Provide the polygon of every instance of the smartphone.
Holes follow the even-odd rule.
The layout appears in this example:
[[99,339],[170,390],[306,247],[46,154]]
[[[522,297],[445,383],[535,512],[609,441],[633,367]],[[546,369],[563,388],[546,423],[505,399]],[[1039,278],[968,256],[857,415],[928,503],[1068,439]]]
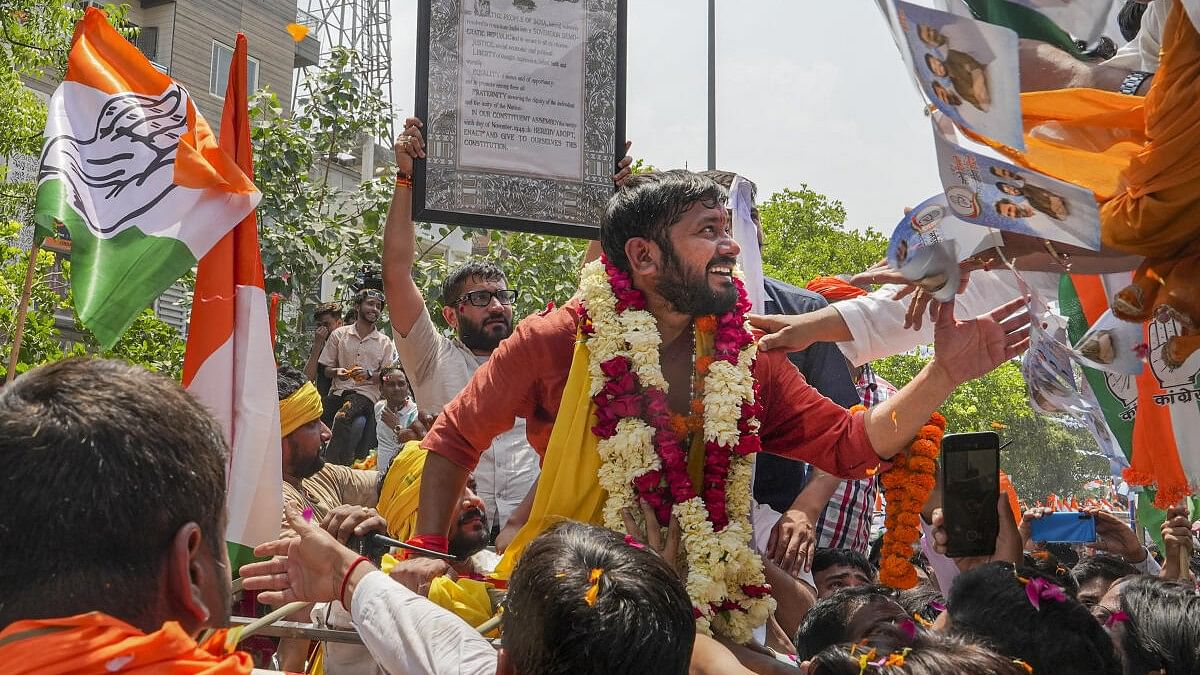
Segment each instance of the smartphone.
[[947,556],[954,557],[992,555],[999,530],[999,516],[997,508],[999,497],[999,438],[995,431],[945,435],[942,442],[941,468],[942,504],[947,542]]
[[1091,514],[1076,512],[1055,512],[1042,517],[1031,522],[1031,540],[1035,542],[1070,543],[1092,543],[1096,541],[1096,526],[1094,518]]

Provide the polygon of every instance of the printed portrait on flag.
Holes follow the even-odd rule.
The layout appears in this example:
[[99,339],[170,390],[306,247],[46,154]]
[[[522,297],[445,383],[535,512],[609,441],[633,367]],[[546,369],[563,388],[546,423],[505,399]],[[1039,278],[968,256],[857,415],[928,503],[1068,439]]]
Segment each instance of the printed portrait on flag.
[[931,103],[956,123],[1015,148],[1023,149],[1018,62],[1018,41],[1016,33],[1009,29],[902,2],[897,2],[898,18],[912,58],[912,67],[922,90]]
[[1015,233],[1039,237],[1095,250],[1100,248],[1099,208],[1091,191],[1014,164],[966,149],[958,144],[954,127],[944,115],[934,112],[933,123],[939,173],[948,203],[955,215],[965,221]]

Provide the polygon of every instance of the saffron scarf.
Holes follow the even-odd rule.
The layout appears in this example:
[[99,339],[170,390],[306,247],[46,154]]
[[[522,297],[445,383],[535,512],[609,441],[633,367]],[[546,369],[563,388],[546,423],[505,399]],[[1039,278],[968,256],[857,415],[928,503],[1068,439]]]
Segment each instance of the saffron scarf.
[[0,663],[9,675],[79,675],[117,672],[138,675],[169,672],[175,675],[225,675],[250,673],[254,666],[250,655],[243,652],[225,652],[225,631],[219,631],[200,646],[175,622],[166,622],[159,631],[147,634],[126,623],[100,612],[91,612],[70,617],[13,622],[0,635]]

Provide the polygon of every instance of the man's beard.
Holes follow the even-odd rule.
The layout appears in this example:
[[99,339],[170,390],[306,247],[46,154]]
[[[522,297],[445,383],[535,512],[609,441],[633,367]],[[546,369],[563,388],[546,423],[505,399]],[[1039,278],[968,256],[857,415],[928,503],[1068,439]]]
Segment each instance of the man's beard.
[[[488,522],[486,514],[481,510],[473,508],[462,513],[452,532],[448,548],[450,554],[460,559],[469,557],[482,550],[486,547],[489,536]],[[463,523],[475,517],[479,517],[481,527],[479,533],[463,531]]]
[[727,313],[733,308],[738,296],[736,286],[731,284],[726,288],[714,290],[708,282],[708,269],[715,265],[726,265],[732,268],[736,264],[736,260],[725,258],[713,258],[699,277],[688,273],[672,251],[667,248],[663,273],[658,280],[657,290],[677,311],[694,316]]
[[298,478],[304,479],[313,476],[323,468],[325,464],[324,455],[328,444],[323,444],[319,452],[314,455],[310,461],[302,465],[296,467],[292,474]]
[[[489,317],[485,318],[483,323],[477,323],[470,320],[464,314],[458,313],[459,338],[469,349],[489,352],[497,348],[500,342],[511,334],[512,330],[511,321],[503,317]],[[504,321],[503,330],[495,333],[492,328],[495,324],[485,325],[485,323],[493,320],[495,318]]]

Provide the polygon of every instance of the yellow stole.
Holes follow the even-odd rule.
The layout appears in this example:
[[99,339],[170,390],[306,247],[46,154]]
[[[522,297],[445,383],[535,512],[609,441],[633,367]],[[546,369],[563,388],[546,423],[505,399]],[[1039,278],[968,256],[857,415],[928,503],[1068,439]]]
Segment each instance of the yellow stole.
[[[578,335],[568,379],[563,392],[559,410],[543,460],[542,470],[530,517],[506,550],[493,576],[502,579],[507,579],[524,549],[535,538],[555,523],[566,520],[603,524],[603,508],[609,494],[599,486],[598,474],[602,461],[597,448],[599,440],[592,431],[595,420],[594,404],[589,396],[591,380],[589,369],[590,351]],[[699,485],[704,463],[704,434],[694,433],[689,451],[689,471],[694,485]],[[698,356],[711,355],[713,351],[712,335],[697,334]]]

